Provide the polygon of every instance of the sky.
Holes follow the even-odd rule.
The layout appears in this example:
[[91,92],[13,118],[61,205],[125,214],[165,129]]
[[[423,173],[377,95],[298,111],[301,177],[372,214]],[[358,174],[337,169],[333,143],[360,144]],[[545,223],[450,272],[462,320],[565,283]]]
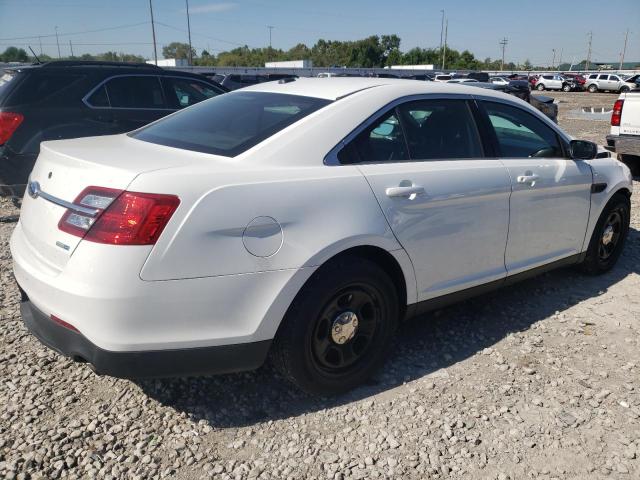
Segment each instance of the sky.
[[[192,37],[192,43],[199,55],[203,48],[215,53],[244,45],[251,47],[269,46],[269,24],[272,28],[272,47],[287,49],[299,43],[311,45],[321,38],[336,40],[356,40],[370,35],[397,34],[402,38],[401,50],[406,51],[413,47],[440,47],[442,8],[448,21],[448,44],[453,48],[470,50],[478,58],[501,58],[500,39],[507,38],[505,62],[523,63],[527,58],[535,65],[543,66],[552,63],[555,48],[555,62],[578,62],[587,56],[588,33],[592,31],[592,61],[618,62],[623,48],[625,31],[630,29],[625,60],[640,61],[640,0],[582,0],[566,2],[555,0],[518,1],[496,0],[325,0],[321,2],[306,0],[189,0]],[[149,0],[0,0],[0,52],[10,44],[25,48],[29,45],[36,51],[57,57],[56,26],[62,56],[69,55],[72,41],[74,55],[112,51],[134,53],[152,59],[153,53]],[[174,41],[187,42],[187,25],[185,0],[152,0],[153,4],[159,59],[162,46]]]

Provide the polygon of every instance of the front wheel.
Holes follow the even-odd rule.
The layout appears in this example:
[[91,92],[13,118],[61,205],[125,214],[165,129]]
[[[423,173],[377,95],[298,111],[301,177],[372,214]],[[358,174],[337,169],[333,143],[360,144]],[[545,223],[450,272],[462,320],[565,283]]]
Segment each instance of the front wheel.
[[380,365],[388,353],[399,315],[398,297],[395,287],[388,275],[375,263],[359,257],[343,257],[323,266],[309,279],[288,310],[275,338],[273,359],[276,366],[284,376],[307,393],[322,395],[331,395],[352,389],[365,381]]
[[536,89],[539,91],[544,91],[545,89],[545,88],[544,84],[539,83],[536,85]]
[[594,275],[602,274],[610,270],[616,263],[622,251],[628,233],[630,221],[630,200],[625,194],[619,193],[612,197],[603,210],[593,232],[585,258],[581,265],[582,270],[586,273]]
[[563,84],[562,90],[565,92],[570,92],[571,90],[571,86],[569,84],[565,84],[564,86]]
[[620,93],[626,93],[630,91],[630,88],[627,86],[622,86],[620,89]]
[[595,85],[593,84],[588,87],[588,91],[591,93],[595,93],[598,92],[598,87]]

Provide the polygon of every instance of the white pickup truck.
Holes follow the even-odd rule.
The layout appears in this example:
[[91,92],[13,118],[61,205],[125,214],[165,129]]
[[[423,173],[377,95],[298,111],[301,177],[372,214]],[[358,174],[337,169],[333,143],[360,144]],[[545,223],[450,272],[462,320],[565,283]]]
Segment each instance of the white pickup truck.
[[619,160],[628,165],[634,175],[640,175],[640,92],[625,92],[620,95],[613,108],[611,119],[611,125],[610,134],[606,136],[607,144],[607,149],[616,153]]

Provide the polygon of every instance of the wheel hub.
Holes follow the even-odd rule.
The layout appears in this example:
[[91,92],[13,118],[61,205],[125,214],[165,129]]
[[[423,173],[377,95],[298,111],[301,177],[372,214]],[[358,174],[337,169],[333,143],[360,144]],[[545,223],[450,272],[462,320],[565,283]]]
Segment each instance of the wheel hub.
[[614,229],[612,225],[608,225],[604,230],[602,237],[602,241],[603,245],[608,245],[612,242],[614,235]]
[[357,315],[351,311],[345,311],[338,315],[333,322],[331,329],[331,338],[337,345],[342,345],[351,340],[356,334],[359,322]]

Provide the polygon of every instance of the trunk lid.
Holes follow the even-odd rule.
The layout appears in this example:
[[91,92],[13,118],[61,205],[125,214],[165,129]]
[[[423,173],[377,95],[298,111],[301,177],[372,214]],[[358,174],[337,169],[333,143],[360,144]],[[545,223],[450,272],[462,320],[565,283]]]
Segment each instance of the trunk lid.
[[[135,177],[142,173],[177,166],[183,166],[188,162],[198,161],[199,155],[185,155],[183,151],[139,141],[123,135],[45,142],[41,143],[41,151],[30,177],[30,182],[37,182],[42,192],[67,202],[73,202],[83,189],[90,185],[125,190]],[[67,209],[40,196],[32,198],[27,187],[22,206],[20,220],[25,239],[30,245],[32,252],[54,272],[61,272],[82,238],[59,230],[58,223]]]

